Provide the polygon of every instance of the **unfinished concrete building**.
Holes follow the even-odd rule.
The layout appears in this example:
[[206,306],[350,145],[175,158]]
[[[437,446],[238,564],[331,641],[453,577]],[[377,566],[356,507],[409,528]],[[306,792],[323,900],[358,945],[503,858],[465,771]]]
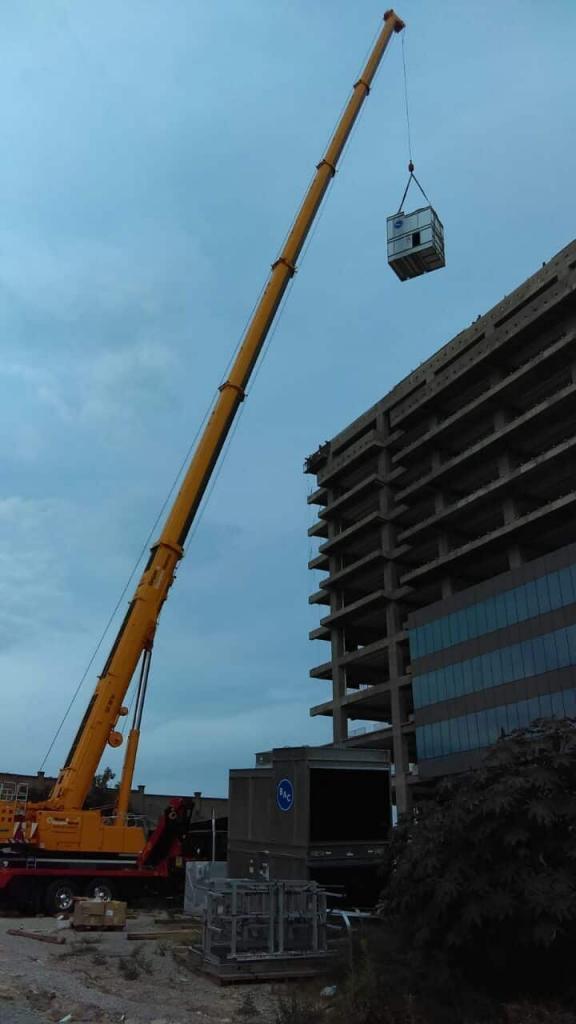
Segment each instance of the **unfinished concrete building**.
[[539,715],[576,712],[576,640],[570,628],[576,618],[576,458],[576,245],[574,241],[505,299],[442,348],[364,414],[306,460],[306,471],[317,478],[309,503],[318,506],[318,519],[309,532],[320,544],[309,565],[322,575],[309,601],[322,607],[320,623],[310,636],[326,648],[310,674],[320,687],[331,684],[331,694],[321,694],[310,714],[332,717],[334,743],[390,750],[398,810],[407,810],[418,780],[471,766],[500,733]]

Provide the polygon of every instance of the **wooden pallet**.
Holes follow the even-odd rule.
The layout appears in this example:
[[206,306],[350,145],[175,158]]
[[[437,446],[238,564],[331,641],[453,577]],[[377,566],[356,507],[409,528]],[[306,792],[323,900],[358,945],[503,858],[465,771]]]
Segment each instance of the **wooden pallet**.
[[327,972],[332,957],[331,953],[301,957],[270,958],[258,957],[251,959],[216,961],[205,957],[201,949],[192,946],[189,951],[193,967],[200,972],[212,978],[221,985],[250,982],[260,982],[283,981],[315,977]]

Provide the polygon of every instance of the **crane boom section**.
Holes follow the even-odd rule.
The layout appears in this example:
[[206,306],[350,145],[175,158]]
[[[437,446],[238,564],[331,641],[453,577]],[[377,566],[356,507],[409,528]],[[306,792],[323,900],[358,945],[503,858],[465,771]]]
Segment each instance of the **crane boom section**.
[[280,255],[272,267],[270,277],[246,331],[228,378],[222,386],[158,541],[155,545],[108,659],[66,763],[45,806],[54,809],[70,810],[82,807],[107,742],[118,744],[119,736],[115,729],[119,716],[125,712],[122,704],[141,655],[151,643],[161,609],[173,581],[177,564],[183,554],[183,546],[239,406],[245,395],[245,390],[287,286],[296,269],[297,260],[366,96],[392,34],[401,31],[405,25],[392,9],[384,14],[384,24],[364,69],[353,91],[296,217]]

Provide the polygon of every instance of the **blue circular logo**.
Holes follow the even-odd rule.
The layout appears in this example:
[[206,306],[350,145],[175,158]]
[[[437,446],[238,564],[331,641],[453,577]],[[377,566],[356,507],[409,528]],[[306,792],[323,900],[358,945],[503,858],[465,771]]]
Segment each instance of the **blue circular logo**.
[[280,780],[277,786],[276,797],[277,806],[281,811],[286,812],[292,809],[294,801],[294,788],[292,782],[287,778]]
[[394,221],[394,228],[396,229],[400,228],[403,224],[403,220],[402,219],[398,219]]

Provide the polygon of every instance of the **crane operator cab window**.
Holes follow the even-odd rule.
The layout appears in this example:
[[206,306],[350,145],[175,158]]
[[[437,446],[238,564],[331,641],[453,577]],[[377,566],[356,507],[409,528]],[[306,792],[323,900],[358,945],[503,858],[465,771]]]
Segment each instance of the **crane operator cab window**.
[[387,219],[387,234],[388,262],[401,281],[406,280],[445,266],[444,237],[443,225],[432,207],[428,206],[406,214],[402,210]]

